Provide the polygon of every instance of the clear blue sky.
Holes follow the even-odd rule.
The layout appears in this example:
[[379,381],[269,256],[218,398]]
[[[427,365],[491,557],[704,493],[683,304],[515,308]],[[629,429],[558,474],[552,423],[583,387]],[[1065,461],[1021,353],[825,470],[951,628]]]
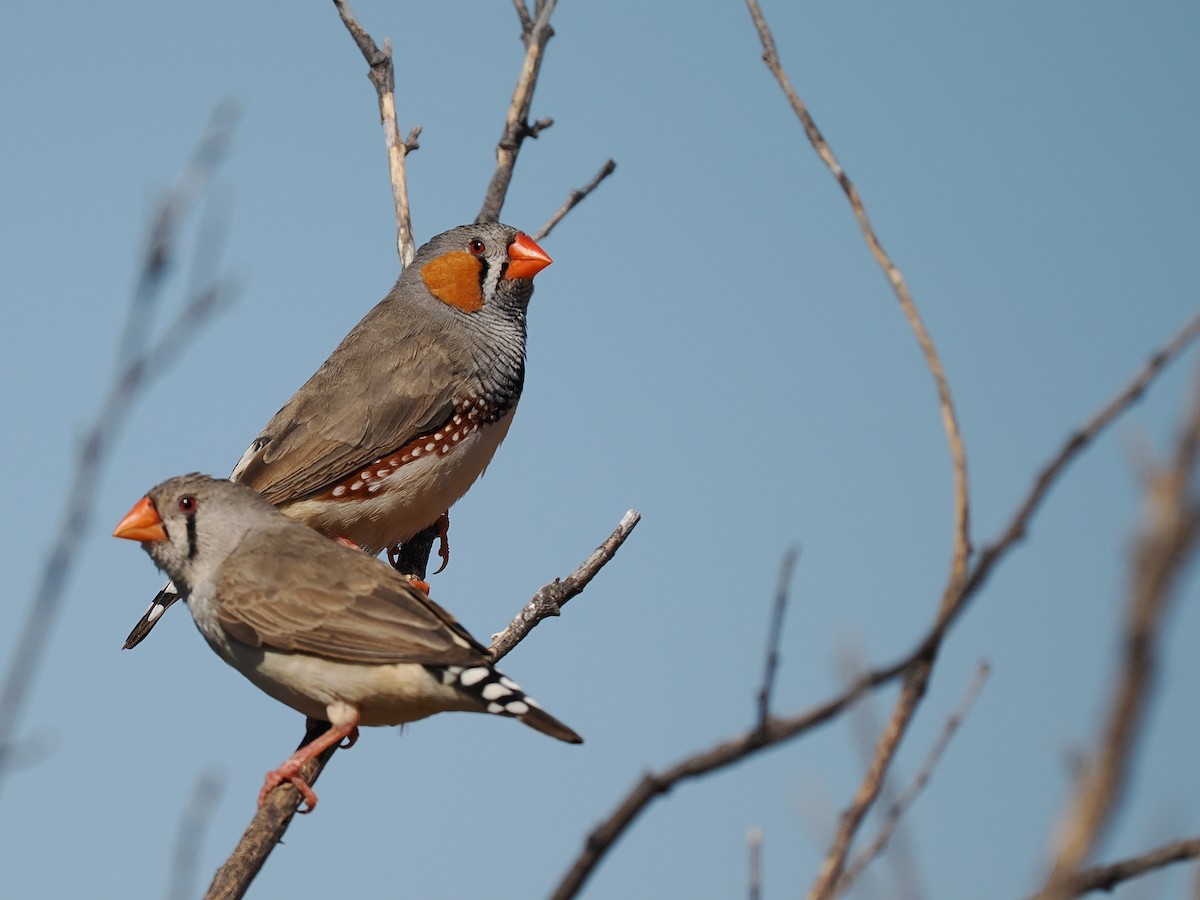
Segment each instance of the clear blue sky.
[[[452,561],[432,592],[481,638],[501,629],[540,584],[570,571],[632,506],[645,516],[630,542],[587,592],[507,658],[504,668],[588,741],[569,748],[504,720],[448,715],[399,730],[372,730],[325,773],[317,814],[296,822],[260,877],[255,896],[540,897],[557,880],[589,829],[639,777],[750,723],[771,596],[784,549],[803,544],[784,641],[777,710],[797,711],[837,691],[836,658],[850,645],[883,662],[905,652],[933,615],[950,554],[951,480],[933,392],[911,336],[833,181],[816,160],[766,68],[742,3],[567,2],[560,5],[533,112],[557,123],[524,149],[503,219],[533,231],[611,155],[618,172],[543,243],[556,262],[536,280],[525,400],[491,471],[453,512]],[[5,660],[63,506],[76,444],[108,381],[149,209],[182,168],[218,101],[233,99],[242,117],[213,197],[229,205],[225,268],[240,287],[239,303],[203,332],[140,403],[101,482],[94,525],[77,539],[77,570],[22,728],[45,754],[9,780],[0,799],[0,870],[8,897],[163,896],[178,822],[199,773],[215,768],[226,782],[200,853],[201,889],[247,823],[263,773],[293,749],[303,722],[218,662],[179,609],[135,652],[119,646],[161,580],[138,549],[107,534],[150,484],[185,471],[225,474],[260,427],[394,280],[398,267],[384,152],[364,63],[328,2],[275,7],[222,1],[200,4],[16,4],[0,32],[5,121],[0,145],[4,456]],[[1042,462],[1197,306],[1200,9],[1194,3],[804,4],[765,1],[785,66],[865,198],[942,351],[968,442],[978,543],[993,537]],[[1111,674],[1128,551],[1138,513],[1137,459],[1170,440],[1195,353],[1075,466],[951,639],[896,771],[911,777],[983,657],[995,667],[982,698],[908,820],[929,897],[1009,898],[1036,886],[1075,752],[1093,737]],[[767,895],[804,891],[862,766],[842,722],[680,791],[653,807],[593,878],[588,898],[742,896],[746,828],[764,829]],[[522,52],[511,4],[355,4],[365,27],[396,42],[399,120],[426,129],[409,171],[417,241],[476,215]],[[1103,859],[1198,830],[1196,579],[1175,612],[1131,801]],[[889,897],[887,864],[858,896]],[[1187,877],[1170,875],[1165,896],[1181,896]]]

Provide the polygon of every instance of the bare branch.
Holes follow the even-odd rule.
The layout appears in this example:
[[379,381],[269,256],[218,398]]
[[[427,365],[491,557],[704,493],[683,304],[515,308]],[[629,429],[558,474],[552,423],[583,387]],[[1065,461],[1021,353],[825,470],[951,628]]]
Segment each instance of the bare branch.
[[[986,579],[977,575],[981,559],[964,585],[962,595],[949,614],[941,615],[913,651],[894,663],[863,673],[838,696],[788,718],[770,717],[765,728],[754,728],[695,753],[659,773],[647,773],[619,802],[617,808],[589,834],[585,845],[551,896],[558,900],[574,897],[615,842],[653,801],[682,782],[726,768],[769,746],[787,741],[837,717],[868,691],[906,675],[906,687],[915,682],[924,687],[932,661],[953,622]],[[1135,381],[1142,386],[1136,391],[1124,390],[1105,406],[1106,423],[1129,408],[1172,359],[1177,357],[1197,333],[1191,322],[1154,355],[1151,366],[1139,373]],[[1035,484],[1031,498],[1022,503],[1018,513],[1027,523],[1044,501],[1050,486],[1060,477],[1068,465],[1093,441],[1101,429],[1097,428],[1073,437],[1056,457],[1052,473]],[[1017,545],[1014,540],[997,541],[986,561],[989,570]]]
[[1075,874],[1071,881],[1070,892],[1071,896],[1079,896],[1096,891],[1111,891],[1120,884],[1175,863],[1200,858],[1200,836],[1169,843],[1137,856],[1114,863],[1084,869]]
[[504,130],[496,149],[497,166],[486,192],[484,202],[476,221],[481,222],[498,221],[506,196],[520,148],[526,137],[536,137],[538,132],[551,124],[553,120],[539,120],[533,127],[529,123],[528,118],[546,44],[554,33],[549,23],[557,0],[545,0],[536,4],[536,18],[531,18],[523,6],[516,0],[523,30],[522,34],[526,52],[507,116]]
[[[988,578],[994,566],[1012,547],[1026,536],[1030,521],[1067,465],[1114,421],[1143,396],[1145,392],[1166,366],[1173,361],[1200,336],[1200,313],[1187,321],[1169,341],[1153,353],[1144,365],[1121,390],[1068,438],[1058,453],[1047,462],[1039,472],[1032,487],[997,540],[985,546],[976,560],[963,593],[965,599],[977,591]],[[959,615],[962,604],[950,612],[950,618]]]
[[333,0],[341,18],[369,65],[369,77],[376,91],[387,153],[397,227],[397,250],[403,268],[409,265],[414,257],[415,250],[406,180],[406,155],[418,148],[417,138],[420,133],[420,126],[414,127],[406,140],[401,140],[397,121],[394,94],[394,70],[391,40],[386,39],[382,52],[369,33],[359,24],[346,0]]
[[961,590],[971,549],[969,529],[969,491],[965,448],[947,378],[935,346],[921,318],[901,272],[886,253],[870,221],[857,189],[842,167],[791,83],[779,60],[773,36],[756,0],[746,0],[763,46],[763,60],[777,80],[804,129],[814,149],[838,182],[849,202],[871,253],[889,281],[919,345],[936,386],[940,409],[953,466],[955,514],[954,553],[949,581],[942,600],[942,611],[946,610]]
[[848,865],[838,885],[837,891],[844,895],[865,868],[887,845],[906,811],[928,783],[934,769],[963,721],[969,713],[990,674],[990,665],[986,661],[980,663],[966,694],[958,707],[946,722],[939,737],[930,750],[921,768],[911,784],[891,805],[875,838]]
[[1127,784],[1131,755],[1140,735],[1147,702],[1154,686],[1162,624],[1185,568],[1192,560],[1200,528],[1200,502],[1193,485],[1200,447],[1200,378],[1193,389],[1190,410],[1171,463],[1151,471],[1146,487],[1145,518],[1134,555],[1120,669],[1101,733],[1097,735],[1093,757],[1084,764],[1064,824],[1060,829],[1053,870],[1038,897],[1047,900],[1074,896],[1074,879],[1096,843],[1102,838]]
[[778,585],[769,628],[763,679],[758,696],[758,727],[764,727],[770,714],[770,703],[779,661],[779,648],[782,635],[784,615],[788,601],[788,587],[790,583],[799,551],[792,547],[785,553],[781,566]]
[[594,178],[586,185],[580,189],[573,190],[566,201],[551,217],[533,237],[535,241],[542,241],[566,215],[570,211],[598,187],[601,182],[615,171],[616,165],[615,161],[609,158]]
[[78,555],[79,535],[88,533],[98,486],[112,447],[141,392],[168,361],[177,356],[180,345],[194,339],[197,326],[209,320],[229,288],[213,285],[190,296],[176,319],[157,342],[147,345],[149,325],[162,300],[163,285],[174,261],[178,228],[210,183],[214,170],[224,155],[232,131],[234,115],[230,107],[221,107],[214,113],[204,138],[172,190],[162,199],[150,231],[139,277],[127,312],[113,381],[98,413],[81,441],[60,525],[27,610],[24,624],[0,694],[0,785],[8,768],[22,709],[38,670]]
[[[921,317],[901,272],[885,251],[869,219],[860,196],[791,83],[778,58],[775,41],[757,0],[746,0],[763,47],[763,60],[775,77],[801,123],[812,146],[844,191],[869,249],[891,285],[922,352],[936,388],[944,428],[952,462],[954,489],[955,520],[952,564],[938,613],[944,616],[959,602],[967,575],[971,546],[969,527],[969,490],[965,449],[949,385],[938,353]],[[843,869],[849,847],[866,814],[878,796],[886,772],[925,691],[933,660],[932,655],[927,664],[910,672],[890,723],[880,738],[874,760],[852,804],[841,817],[836,836],[810,897],[823,898],[832,896]]]
[[500,660],[528,635],[531,630],[545,618],[559,615],[561,609],[568,601],[581,592],[600,570],[615,554],[640,520],[640,514],[635,510],[628,510],[613,532],[573,573],[562,580],[557,579],[539,589],[534,596],[516,616],[505,630],[494,636],[489,652],[489,659],[493,662]]

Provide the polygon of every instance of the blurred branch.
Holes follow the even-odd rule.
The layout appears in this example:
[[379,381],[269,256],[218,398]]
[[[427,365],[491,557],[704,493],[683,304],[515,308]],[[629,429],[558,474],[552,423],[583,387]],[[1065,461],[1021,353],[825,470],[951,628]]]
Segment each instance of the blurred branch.
[[195,339],[197,328],[212,317],[229,292],[228,286],[213,284],[189,294],[181,311],[156,342],[148,343],[149,327],[161,302],[165,281],[175,260],[178,230],[209,184],[216,166],[223,158],[232,132],[234,116],[230,107],[218,107],[199,146],[176,183],[159,204],[148,238],[137,282],[126,315],[119,347],[116,371],[102,406],[80,443],[60,523],[30,603],[0,694],[0,786],[8,769],[21,714],[44,654],[83,540],[89,532],[98,486],[113,446],[137,399],[154,377],[177,356],[181,348]]
[[926,683],[933,659],[952,624],[986,581],[987,574],[1017,545],[1017,539],[1046,498],[1049,488],[1107,424],[1129,408],[1160,373],[1196,336],[1200,322],[1192,320],[1157,353],[1128,387],[1116,395],[1083,430],[1074,434],[1043,472],[1001,538],[977,560],[952,606],[939,614],[933,626],[910,653],[894,663],[865,672],[838,696],[787,718],[769,717],[765,727],[755,727],[693,754],[662,771],[646,773],[618,803],[617,808],[588,834],[584,847],[554,890],[553,900],[565,900],[575,896],[621,835],[654,800],[682,783],[735,764],[765,748],[794,738],[837,717],[868,691],[903,676],[911,683],[914,678]]
[[748,830],[746,839],[747,843],[748,859],[747,863],[748,871],[747,896],[749,900],[762,900],[762,867],[763,833],[761,828],[753,827]]
[[1111,891],[1119,884],[1175,863],[1200,858],[1200,836],[1166,844],[1141,855],[1110,864],[1094,866],[1077,872],[1071,881],[1070,896],[1080,896],[1097,891]]
[[768,634],[767,650],[765,657],[763,681],[758,694],[758,726],[763,728],[770,714],[771,698],[779,662],[779,648],[782,637],[784,615],[788,601],[788,590],[799,551],[792,547],[785,553],[781,566],[778,584]]
[[546,45],[554,32],[549,22],[557,0],[536,0],[534,15],[530,15],[522,0],[513,0],[522,26],[522,40],[527,50],[506,118],[505,126],[496,150],[497,166],[486,192],[484,203],[475,221],[480,222],[498,221],[507,193],[521,146],[527,137],[537,138],[541,131],[553,124],[553,119],[543,119],[530,124],[528,118]]
[[195,895],[195,884],[201,847],[218,800],[224,786],[224,777],[210,770],[202,773],[197,779],[191,797],[180,822],[171,871],[168,900],[187,900]]
[[884,821],[874,839],[848,865],[837,887],[838,893],[846,893],[867,865],[887,847],[888,843],[905,813],[928,783],[935,768],[961,724],[973,707],[990,673],[990,665],[986,661],[980,663],[964,697],[959,706],[947,720],[940,735],[931,748],[921,768],[911,784],[888,808]]
[[[252,820],[232,854],[217,872],[204,900],[237,900],[243,896],[274,848],[281,840],[301,804],[301,794],[290,784],[286,783],[268,794],[266,802],[258,808]],[[489,650],[489,659],[495,663],[523,640],[537,623],[549,615],[555,615],[567,601],[579,594],[614,555],[641,518],[637,511],[629,510],[614,532],[573,572],[564,579],[558,579],[540,588],[505,631],[496,636]],[[298,775],[312,786],[336,750],[335,746],[302,767]],[[305,747],[328,729],[327,722],[312,722],[298,747]]]
[[415,250],[406,180],[405,156],[419,147],[420,126],[414,127],[406,139],[401,140],[397,121],[394,94],[394,70],[391,40],[386,40],[382,52],[371,36],[358,22],[348,3],[343,0],[333,0],[341,18],[369,66],[369,78],[376,91],[387,153],[397,227],[397,250],[403,268],[411,263],[415,254]]
[[569,195],[567,200],[551,217],[533,237],[535,241],[542,241],[568,213],[598,187],[601,182],[615,171],[616,164],[610,157],[592,180],[582,188],[573,190]]
[[1192,562],[1200,527],[1200,501],[1193,483],[1200,454],[1200,378],[1192,391],[1191,406],[1170,464],[1152,468],[1146,482],[1144,521],[1134,554],[1119,674],[1110,699],[1105,724],[1097,736],[1092,758],[1084,764],[1060,832],[1053,869],[1038,898],[1050,900],[1075,896],[1075,878],[1097,842],[1103,837],[1124,792],[1134,748],[1141,735],[1146,705],[1154,686],[1163,620],[1186,568]]

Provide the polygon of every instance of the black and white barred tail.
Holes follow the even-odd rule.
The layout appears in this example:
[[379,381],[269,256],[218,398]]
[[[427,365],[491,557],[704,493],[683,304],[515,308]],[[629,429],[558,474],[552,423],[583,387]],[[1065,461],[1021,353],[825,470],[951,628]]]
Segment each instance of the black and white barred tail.
[[514,681],[497,670],[485,665],[468,667],[458,666],[430,666],[426,669],[445,685],[452,685],[458,690],[478,703],[482,711],[518,719],[525,724],[547,735],[569,743],[583,743],[582,739],[577,733],[544,710],[534,699],[528,696]]

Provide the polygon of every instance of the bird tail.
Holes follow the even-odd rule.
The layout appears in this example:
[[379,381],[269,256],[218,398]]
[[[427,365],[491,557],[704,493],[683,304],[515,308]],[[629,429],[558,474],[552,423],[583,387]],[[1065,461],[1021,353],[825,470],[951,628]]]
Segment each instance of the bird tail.
[[158,593],[152,601],[148,609],[127,637],[122,649],[131,649],[139,644],[148,635],[162,615],[176,600],[180,599],[180,594],[170,580]]
[[470,697],[486,712],[518,719],[535,730],[568,743],[579,744],[584,740],[573,730],[547,712],[511,679],[492,667],[486,665],[430,667],[442,683],[453,686],[463,694]]

